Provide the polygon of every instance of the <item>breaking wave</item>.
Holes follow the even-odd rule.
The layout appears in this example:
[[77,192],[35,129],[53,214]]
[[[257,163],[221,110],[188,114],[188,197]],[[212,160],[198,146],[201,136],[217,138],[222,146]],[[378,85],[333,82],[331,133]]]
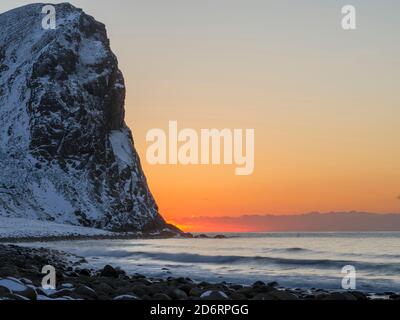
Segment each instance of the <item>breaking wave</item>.
[[[111,257],[122,258],[130,260],[139,259],[146,259],[171,262],[180,263],[203,264],[218,264],[222,265],[227,264],[231,265],[235,264],[240,265],[267,265],[271,264],[289,267],[340,269],[346,265],[352,265],[359,269],[366,271],[371,270],[383,270],[396,272],[400,272],[400,265],[349,260],[315,259],[297,259],[277,257],[259,256],[249,257],[251,256],[229,255],[206,255],[186,253],[149,252],[120,250],[98,250],[91,252],[91,256]],[[294,251],[301,251],[301,248],[288,248]]]

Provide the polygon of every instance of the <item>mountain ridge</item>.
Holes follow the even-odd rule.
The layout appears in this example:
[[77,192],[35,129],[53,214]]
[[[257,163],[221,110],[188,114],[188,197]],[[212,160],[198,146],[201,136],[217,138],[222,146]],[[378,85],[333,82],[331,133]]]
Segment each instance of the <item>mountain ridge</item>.
[[210,217],[204,216],[175,219],[174,222],[180,225],[185,229],[185,226],[196,226],[196,230],[187,230],[189,231],[206,232],[220,232],[224,231],[239,232],[369,232],[400,231],[400,213],[382,214],[365,212],[349,211],[347,212],[331,212],[325,213],[313,212],[301,214],[294,214],[280,215],[268,214],[232,216]]

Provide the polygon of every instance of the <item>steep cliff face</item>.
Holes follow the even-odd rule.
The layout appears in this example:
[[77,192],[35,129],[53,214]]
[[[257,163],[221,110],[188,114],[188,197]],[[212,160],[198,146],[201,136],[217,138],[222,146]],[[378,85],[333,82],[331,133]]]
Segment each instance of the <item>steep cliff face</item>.
[[0,215],[36,219],[122,231],[130,230],[143,231],[164,229],[166,225],[149,190],[134,146],[131,132],[124,122],[125,85],[117,60],[110,48],[105,26],[70,4],[56,4],[57,30],[43,30],[41,21],[44,16],[41,12],[43,4],[33,4],[0,14]]

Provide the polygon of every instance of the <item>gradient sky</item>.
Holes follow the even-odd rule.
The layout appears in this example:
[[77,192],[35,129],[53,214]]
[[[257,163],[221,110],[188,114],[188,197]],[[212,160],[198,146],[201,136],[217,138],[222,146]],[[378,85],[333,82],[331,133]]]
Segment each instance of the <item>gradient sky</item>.
[[[400,2],[396,0],[355,1],[265,0],[204,0],[200,1],[182,0],[125,0],[77,0],[71,2],[106,24],[112,47],[118,58],[127,83],[126,120],[133,131],[136,144],[152,191],[164,216],[173,221],[186,217],[276,213],[283,214],[317,211],[340,211],[351,210],[381,212],[398,212],[400,188],[400,45],[398,39],[400,28]],[[256,132],[255,172],[252,176],[238,177],[231,166],[151,166],[146,163],[146,132],[152,128],[167,128],[168,120],[177,120],[181,128],[254,128]],[[357,9],[357,31],[345,31],[340,28],[341,6],[352,3]],[[1,0],[0,7],[1,12],[33,1]]]

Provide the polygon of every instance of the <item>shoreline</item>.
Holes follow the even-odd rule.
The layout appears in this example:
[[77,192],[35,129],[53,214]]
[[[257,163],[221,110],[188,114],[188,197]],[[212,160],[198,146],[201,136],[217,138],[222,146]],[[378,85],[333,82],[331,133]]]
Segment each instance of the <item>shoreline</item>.
[[[20,246],[13,244],[5,245],[0,243],[0,258],[2,262],[0,266],[0,300],[127,300],[286,300],[371,300],[375,299],[388,300],[400,300],[400,294],[393,292],[387,292],[383,294],[373,294],[357,291],[348,291],[328,290],[315,288],[309,289],[285,288],[274,282],[265,283],[259,280],[248,286],[240,284],[223,282],[198,282],[186,277],[153,278],[142,274],[127,274],[124,270],[107,265],[100,269],[91,269],[81,265],[87,262],[84,258],[62,251],[43,248],[32,248]],[[45,290],[41,288],[41,282],[44,276],[41,272],[44,265],[53,265],[56,270],[57,288],[53,290]]]
[[0,244],[12,244],[23,243],[46,242],[74,241],[87,240],[124,240],[147,239],[168,239],[176,237],[176,235],[146,235],[124,234],[118,235],[108,235],[86,236],[82,235],[70,236],[51,236],[29,237],[10,237],[0,238]]
[[170,239],[174,238],[191,239],[225,239],[230,237],[220,234],[218,234],[211,236],[204,234],[194,235],[190,233],[176,233],[165,231],[157,234],[129,233],[120,233],[122,234],[115,233],[111,235],[68,235],[58,236],[18,237],[0,237],[0,244],[30,243],[41,242],[52,242],[69,241],[92,240],[138,240],[161,239]]

